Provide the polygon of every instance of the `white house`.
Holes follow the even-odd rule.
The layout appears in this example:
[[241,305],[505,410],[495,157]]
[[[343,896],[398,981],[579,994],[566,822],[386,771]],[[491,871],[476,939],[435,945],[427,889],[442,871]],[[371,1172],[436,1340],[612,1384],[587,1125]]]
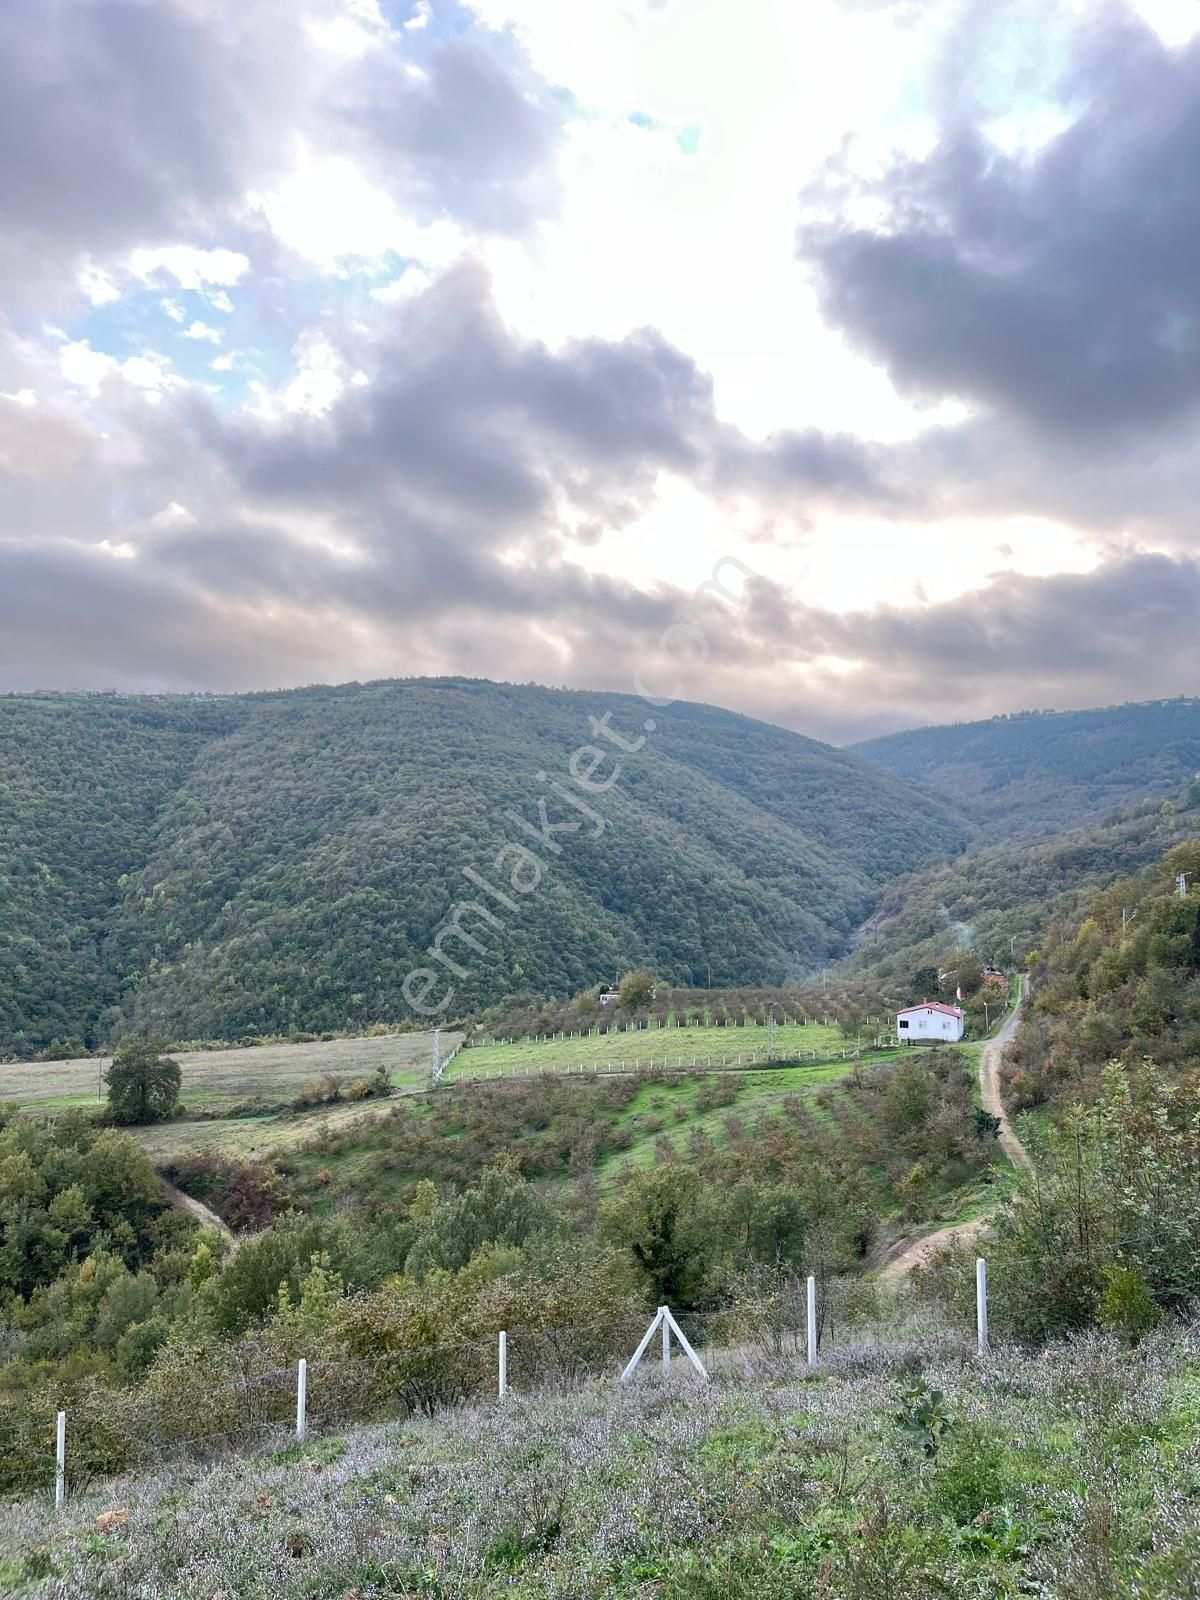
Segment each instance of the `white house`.
[[956,1042],[962,1038],[964,1030],[964,1013],[961,1009],[938,1002],[926,1002],[900,1010],[897,1015],[897,1035],[900,1043],[919,1040]]

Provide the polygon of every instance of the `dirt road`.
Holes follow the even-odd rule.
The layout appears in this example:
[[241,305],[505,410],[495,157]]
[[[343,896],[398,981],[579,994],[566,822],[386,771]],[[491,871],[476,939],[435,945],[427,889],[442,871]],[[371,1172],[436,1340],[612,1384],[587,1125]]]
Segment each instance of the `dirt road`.
[[[1003,1107],[1000,1084],[1000,1070],[1004,1051],[1014,1036],[1025,994],[1023,986],[1015,1006],[995,1036],[984,1045],[979,1058],[979,1077],[982,1102],[985,1109],[1000,1120],[999,1143],[1012,1164],[1020,1170],[1032,1171],[1032,1162],[1012,1127]],[[931,1258],[938,1250],[956,1241],[972,1242],[987,1229],[989,1218],[986,1214],[967,1222],[948,1226],[914,1240],[899,1241],[890,1251],[882,1264],[881,1277],[886,1281],[895,1280]]]
[[224,1238],[229,1248],[230,1255],[236,1252],[239,1242],[230,1229],[220,1216],[202,1203],[167,1182],[163,1178],[162,1182],[166,1200],[171,1207],[191,1216],[203,1226],[214,1229]]
[[985,1045],[980,1053],[979,1074],[983,1106],[990,1113],[1000,1119],[999,1143],[1015,1168],[1032,1172],[1032,1163],[1024,1147],[1012,1127],[1003,1107],[1000,1083],[1000,1069],[1004,1052],[1016,1032],[1025,992],[1023,985],[1016,1005],[994,1038]]

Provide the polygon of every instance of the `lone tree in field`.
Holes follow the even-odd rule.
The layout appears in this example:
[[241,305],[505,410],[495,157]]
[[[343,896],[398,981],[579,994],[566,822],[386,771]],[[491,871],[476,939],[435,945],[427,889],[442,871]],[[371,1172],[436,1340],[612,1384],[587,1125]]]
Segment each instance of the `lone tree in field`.
[[177,1062],[165,1054],[168,1041],[159,1037],[127,1036],[118,1044],[107,1075],[109,1111],[117,1124],[136,1125],[159,1121],[174,1115],[177,1110],[181,1083],[181,1070]]
[[655,983],[651,974],[645,967],[630,972],[621,979],[618,992],[621,1006],[627,1010],[635,1010],[652,1003],[655,993]]

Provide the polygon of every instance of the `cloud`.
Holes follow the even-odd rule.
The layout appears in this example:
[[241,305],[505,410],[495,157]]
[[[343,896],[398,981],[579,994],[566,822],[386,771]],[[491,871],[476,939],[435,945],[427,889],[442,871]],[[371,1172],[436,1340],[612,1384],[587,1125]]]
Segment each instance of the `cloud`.
[[[47,681],[41,646],[21,658],[17,640],[32,630],[59,641],[58,683],[186,683],[309,681],[314,675],[466,670],[584,682],[625,671],[640,647],[679,616],[687,596],[641,569],[589,575],[573,561],[577,530],[634,523],[654,502],[664,473],[734,496],[758,481],[799,504],[872,503],[876,489],[851,441],[823,441],[818,434],[753,445],[716,417],[709,377],[652,330],[614,341],[580,338],[556,350],[517,334],[496,312],[484,271],[466,262],[424,291],[386,310],[375,328],[329,317],[300,342],[295,376],[239,411],[218,410],[200,388],[182,388],[155,412],[142,404],[140,383],[175,381],[155,360],[147,372],[76,341],[65,350],[40,436],[19,446],[25,459],[41,461],[9,518],[0,583],[39,598],[31,611],[11,606],[0,681],[11,687]],[[101,650],[95,626],[76,628],[77,589],[96,590],[110,614]],[[127,629],[123,581],[148,608],[163,591],[153,627]],[[11,370],[0,360],[3,387],[28,384],[32,358],[14,347]],[[175,618],[181,641],[173,647],[156,624],[159,615]],[[294,622],[292,644],[277,656],[281,616]],[[171,503],[187,507],[187,519],[162,515]],[[761,666],[760,641],[744,657]]]
[[[196,237],[243,233],[255,226],[248,195],[268,192],[289,176],[303,147],[327,151],[359,166],[394,200],[430,219],[452,215],[469,227],[510,233],[528,225],[554,197],[548,173],[562,114],[508,36],[492,32],[451,0],[438,13],[447,30],[394,30],[332,0],[298,8],[284,0],[204,0],[10,0],[0,11],[0,144],[21,157],[4,163],[0,178],[0,289],[30,300],[76,292],[81,271],[93,301],[112,297],[115,268],[146,277],[163,269],[184,288],[232,284],[245,268],[241,251],[197,246]],[[309,25],[348,17],[367,42],[361,53],[347,56],[321,48]]]
[[[1200,254],[1200,41],[1174,51],[1124,10],[1104,6],[1086,12],[1059,95],[1071,125],[1036,150],[1007,154],[987,132],[992,107],[960,87],[951,91],[941,136],[927,159],[898,161],[878,180],[850,185],[857,203],[872,197],[879,220],[856,224],[843,193],[833,220],[807,225],[800,234],[800,251],[818,272],[826,312],[906,390],[920,395],[958,396],[1060,436],[1143,430],[1180,418],[1200,400],[1200,279],[1192,266]],[[977,23],[1021,14],[1011,6],[970,11],[972,24],[946,60],[957,85],[986,83],[997,39]]]
[[218,345],[223,341],[221,331],[196,319],[188,327],[180,330],[181,336],[190,340]]

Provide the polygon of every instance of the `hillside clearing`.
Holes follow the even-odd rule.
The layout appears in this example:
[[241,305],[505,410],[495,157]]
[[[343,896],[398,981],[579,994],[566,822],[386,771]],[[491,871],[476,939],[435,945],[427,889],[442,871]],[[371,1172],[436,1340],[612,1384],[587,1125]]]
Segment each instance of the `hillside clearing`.
[[[330,1073],[347,1079],[369,1076],[382,1066],[397,1087],[414,1087],[428,1082],[432,1050],[432,1033],[405,1033],[304,1043],[282,1043],[224,1050],[171,1052],[183,1071],[182,1098],[185,1106],[219,1114],[222,1109],[258,1099],[275,1105],[293,1098],[302,1088]],[[22,1110],[55,1111],[78,1105],[94,1105],[103,1098],[101,1077],[112,1061],[109,1057],[0,1064],[0,1099]],[[443,1050],[455,1049],[461,1035],[443,1034]]]
[[[517,1072],[618,1069],[651,1066],[677,1068],[749,1064],[756,1058],[766,1063],[771,1031],[764,1025],[741,1026],[668,1026],[477,1044],[471,1044],[460,1052],[447,1070],[447,1079]],[[789,1023],[776,1026],[773,1049],[775,1060],[836,1059],[850,1055],[858,1045],[836,1026],[813,1023],[803,1026]]]

